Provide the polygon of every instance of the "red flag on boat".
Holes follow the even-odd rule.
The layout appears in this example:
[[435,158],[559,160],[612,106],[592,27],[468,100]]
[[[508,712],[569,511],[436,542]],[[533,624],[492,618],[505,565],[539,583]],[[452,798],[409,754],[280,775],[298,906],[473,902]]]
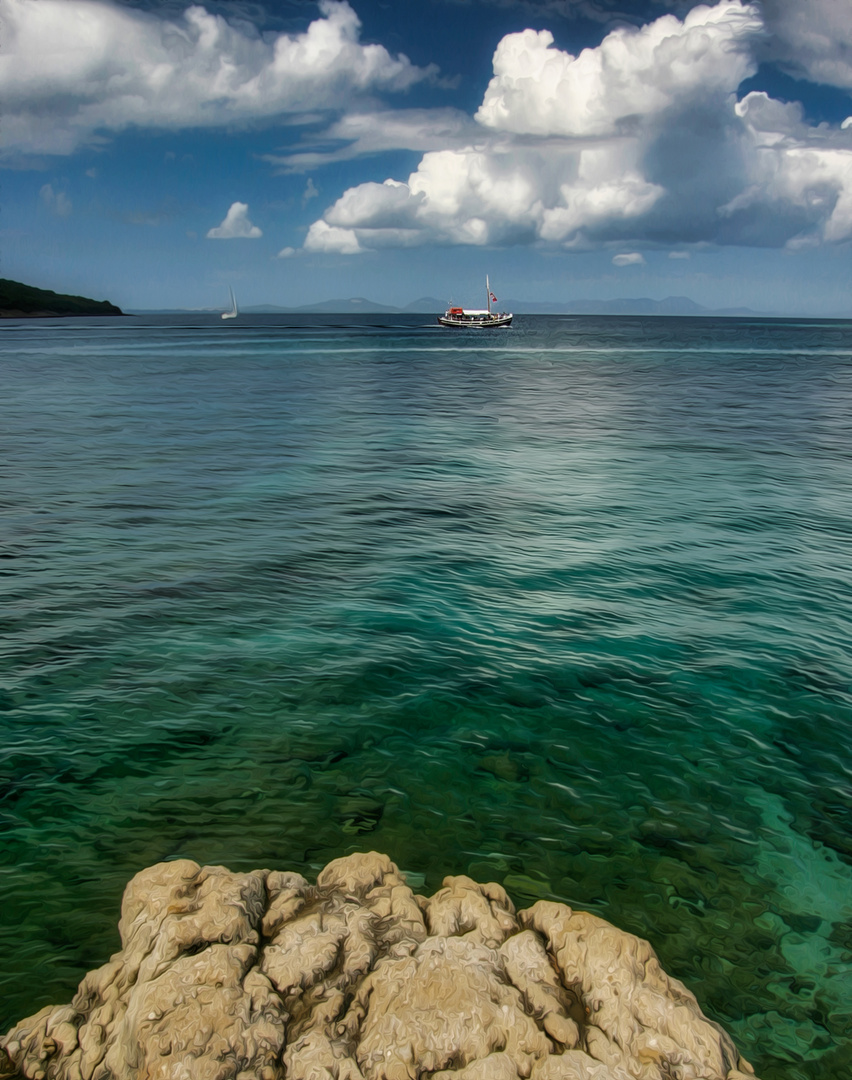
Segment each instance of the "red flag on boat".
[[496,296],[492,293],[490,293],[491,301],[495,303],[499,302],[498,301]]

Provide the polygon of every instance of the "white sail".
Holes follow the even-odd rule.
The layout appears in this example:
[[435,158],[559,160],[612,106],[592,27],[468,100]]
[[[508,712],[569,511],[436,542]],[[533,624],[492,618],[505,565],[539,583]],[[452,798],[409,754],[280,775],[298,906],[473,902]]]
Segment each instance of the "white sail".
[[231,310],[227,312],[222,313],[221,318],[224,319],[230,319],[235,318],[238,314],[238,308],[233,289],[229,287],[231,302]]

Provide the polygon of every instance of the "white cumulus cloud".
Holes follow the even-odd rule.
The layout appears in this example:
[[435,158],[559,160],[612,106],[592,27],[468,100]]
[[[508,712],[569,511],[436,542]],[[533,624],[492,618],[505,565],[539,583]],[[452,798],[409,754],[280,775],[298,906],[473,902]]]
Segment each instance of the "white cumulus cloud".
[[720,217],[731,222],[736,233],[759,236],[764,242],[778,240],[793,244],[845,241],[852,238],[852,130],[821,125],[815,128],[805,124],[801,105],[775,101],[762,92],[752,92],[736,105],[736,113],[742,120],[752,148],[749,160],[748,182],[736,196],[719,208]]
[[682,108],[686,100],[727,94],[756,69],[752,44],[763,29],[757,6],[733,0],[710,8],[699,5],[682,22],[670,14],[639,29],[623,28],[608,34],[599,47],[583,50],[577,57],[554,48],[551,32],[527,30],[503,37],[493,57],[494,74],[476,117],[485,127],[518,133],[545,135],[608,135],[632,128],[641,118],[660,114],[672,107]]
[[443,149],[429,149],[407,179],[361,184],[344,192],[309,229],[305,246],[311,250],[356,253],[373,248],[425,244],[531,244],[581,247],[612,243],[631,250],[644,242],[664,246],[703,243],[779,246],[852,239],[852,127],[806,124],[802,108],[753,92],[737,103],[739,83],[755,71],[766,36],[758,5],[724,0],[713,7],[695,6],[682,21],[668,14],[639,29],[618,29],[576,57],[554,47],[550,33],[529,30],[504,37],[494,54],[494,72],[476,116],[475,130],[458,126],[458,141]]
[[240,202],[234,202],[230,207],[224,219],[220,225],[212,228],[206,234],[207,238],[216,239],[233,239],[258,238],[262,236],[262,231],[249,220],[248,213],[248,204]]
[[640,265],[645,264],[645,260],[642,254],[638,252],[631,252],[629,253],[621,253],[617,254],[613,257],[612,262],[615,266],[622,267],[633,265]]
[[342,254],[359,254],[362,250],[357,237],[353,230],[336,227],[321,219],[313,224],[309,231],[304,245],[307,250],[321,252],[332,252]]
[[180,17],[170,18],[103,0],[0,0],[3,46],[0,56],[0,90],[4,113],[0,138],[6,150],[64,154],[130,126],[176,129],[197,126],[216,126],[346,107],[375,91],[403,90],[423,78],[433,77],[437,68],[417,68],[404,55],[393,56],[381,45],[359,43],[360,21],[346,0],[320,0],[320,16],[302,34],[261,35],[245,20],[234,24],[198,5],[188,6]]

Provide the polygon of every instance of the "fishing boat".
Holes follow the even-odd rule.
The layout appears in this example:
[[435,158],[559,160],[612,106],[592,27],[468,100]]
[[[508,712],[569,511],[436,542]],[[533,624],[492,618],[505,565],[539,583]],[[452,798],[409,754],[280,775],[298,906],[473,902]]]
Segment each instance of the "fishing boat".
[[220,317],[224,320],[236,318],[238,314],[238,308],[234,293],[232,288],[229,288],[231,303],[231,310],[222,313]]
[[498,304],[496,296],[491,291],[488,276],[486,276],[487,309],[467,309],[460,307],[450,306],[444,314],[438,317],[438,321],[441,325],[455,327],[484,328],[492,328],[510,326],[514,314],[505,312],[496,312],[492,310],[492,304]]

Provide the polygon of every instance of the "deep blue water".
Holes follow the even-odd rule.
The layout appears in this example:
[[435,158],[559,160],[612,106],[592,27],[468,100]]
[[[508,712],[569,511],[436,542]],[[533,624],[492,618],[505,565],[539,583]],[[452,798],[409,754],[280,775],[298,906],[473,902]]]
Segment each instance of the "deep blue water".
[[707,1013],[727,1027],[764,1080],[841,1080],[852,1073],[852,558],[852,322],[521,316],[508,332],[446,331],[415,317],[366,320],[245,316],[232,323],[205,317],[8,322],[0,326],[3,600],[0,787],[2,842],[0,1027],[72,994],[79,978],[117,948],[117,912],[125,880],[148,863],[181,856],[243,869],[265,866],[313,873],[330,859],[357,849],[387,851],[420,890],[432,892],[449,872],[503,882],[520,907],[546,896],[591,910],[651,940],[668,971],[688,983]]

